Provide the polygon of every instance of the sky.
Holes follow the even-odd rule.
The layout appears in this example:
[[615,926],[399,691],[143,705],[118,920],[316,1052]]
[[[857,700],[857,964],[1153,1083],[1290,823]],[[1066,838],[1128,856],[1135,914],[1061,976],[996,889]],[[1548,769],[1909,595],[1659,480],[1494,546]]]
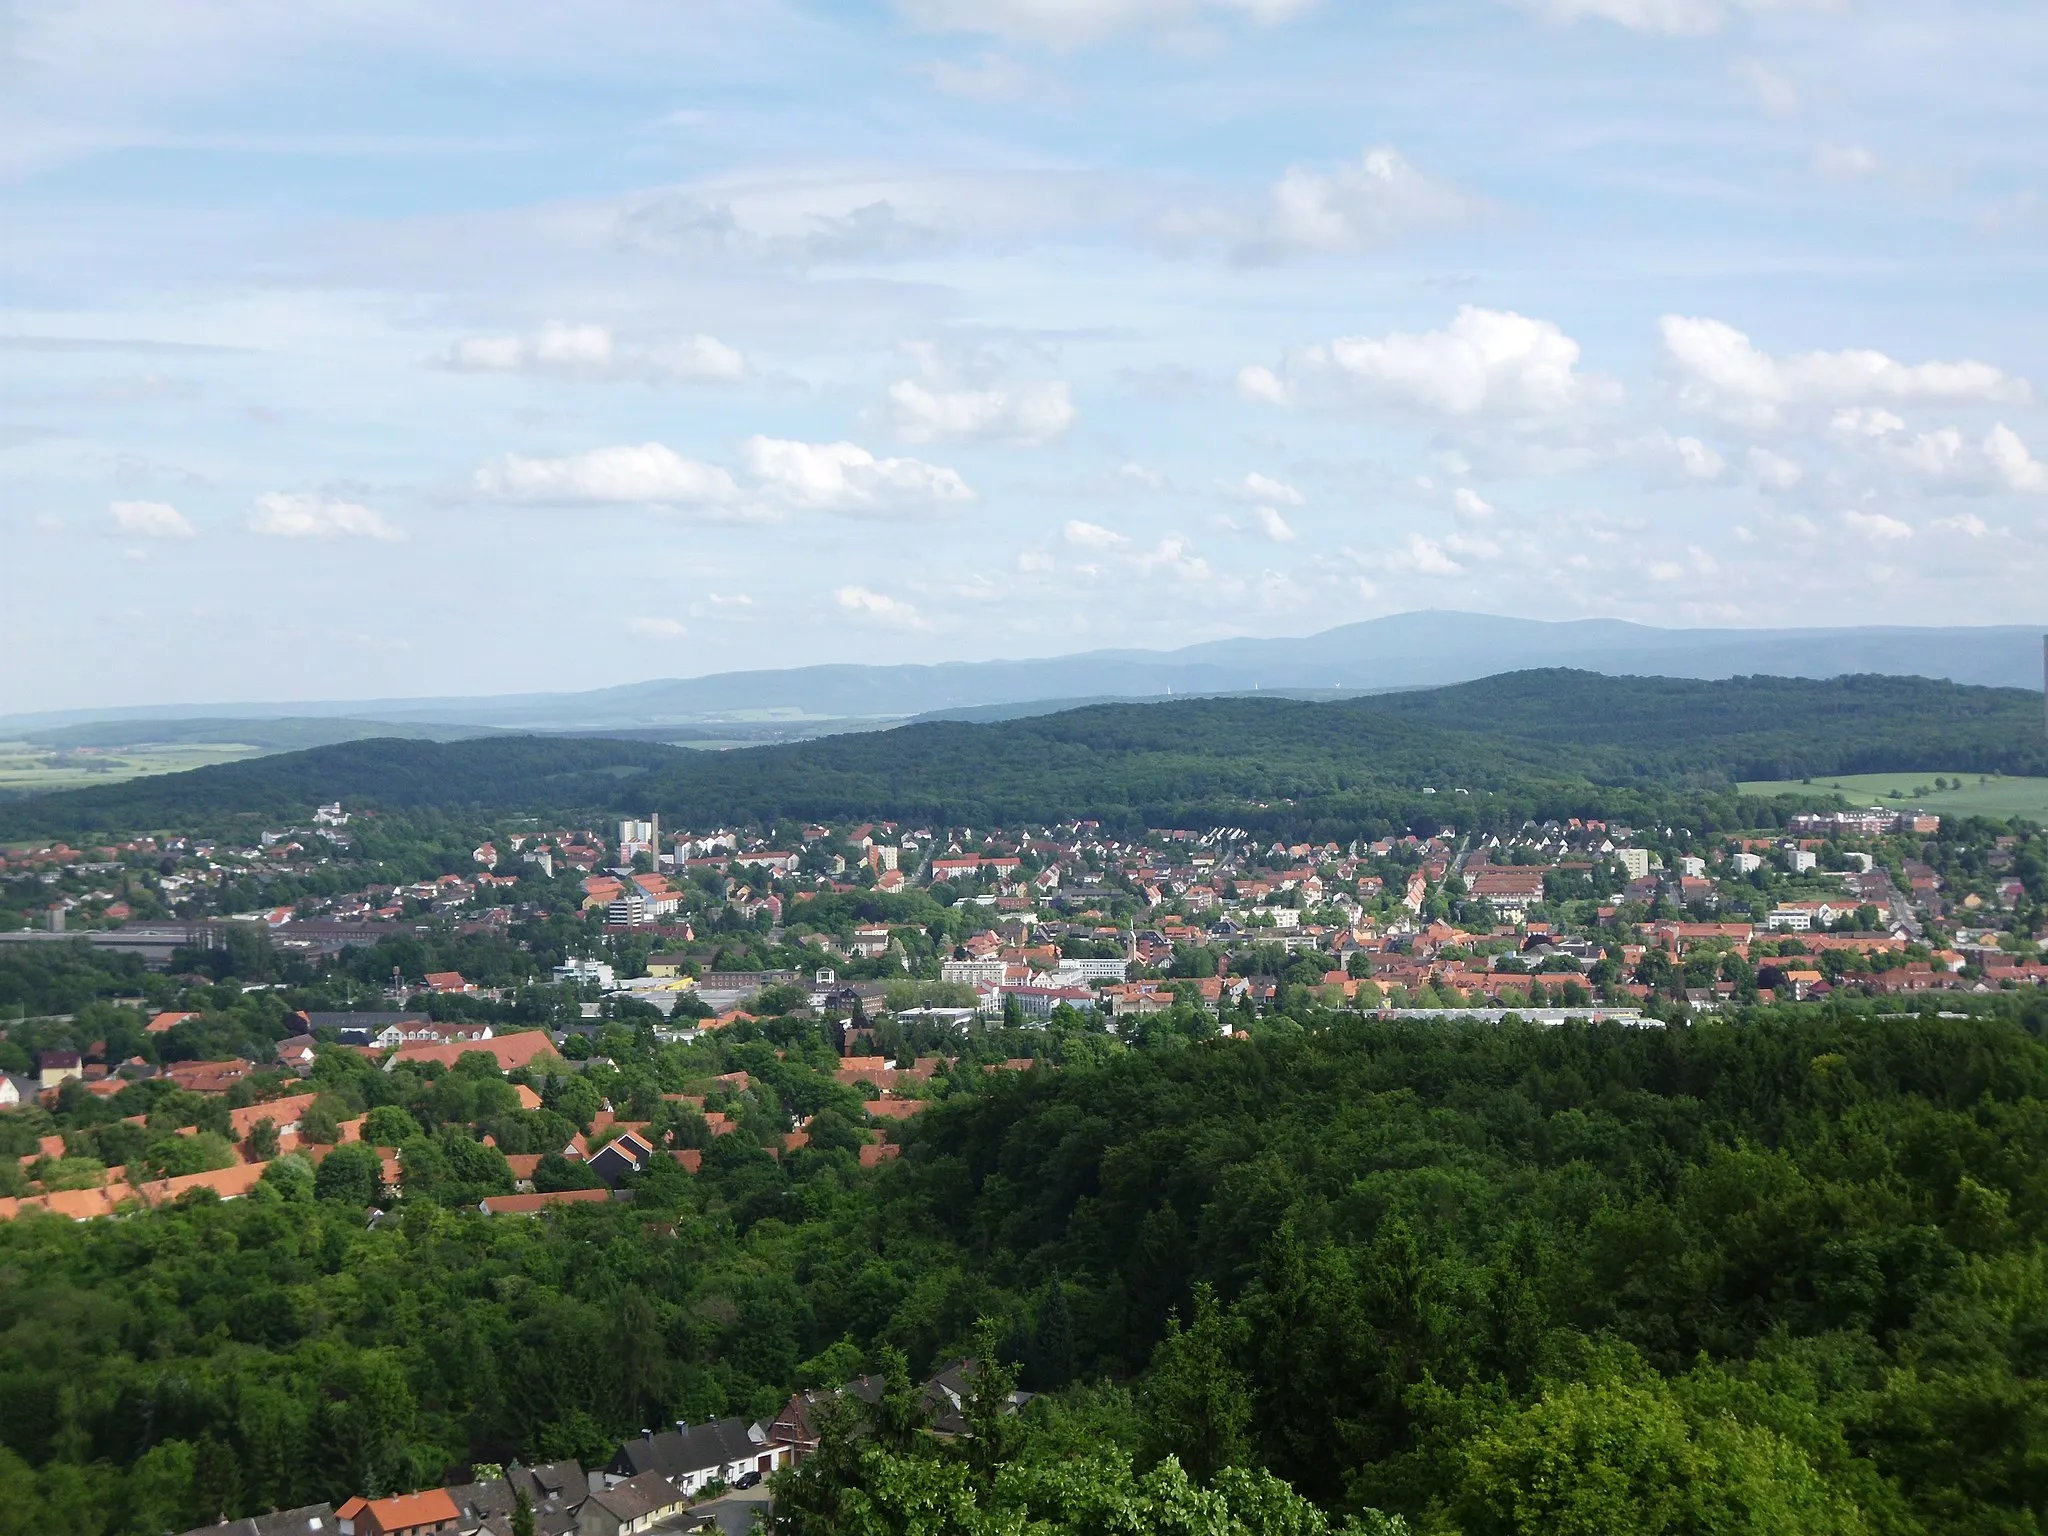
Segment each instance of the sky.
[[1297,633],[1420,607],[1691,626],[2036,623],[2048,615],[2048,7],[2027,0],[901,0],[435,0],[0,0],[0,710],[556,690],[810,662],[964,660]]

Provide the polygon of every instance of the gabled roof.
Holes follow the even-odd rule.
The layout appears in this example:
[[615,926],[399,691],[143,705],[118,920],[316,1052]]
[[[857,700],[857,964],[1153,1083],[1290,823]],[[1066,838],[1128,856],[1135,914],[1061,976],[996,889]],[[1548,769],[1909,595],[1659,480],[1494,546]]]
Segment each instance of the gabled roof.
[[625,1441],[608,1469],[614,1473],[633,1476],[654,1471],[674,1480],[715,1471],[757,1453],[762,1447],[752,1437],[745,1420],[729,1418],[638,1437]]

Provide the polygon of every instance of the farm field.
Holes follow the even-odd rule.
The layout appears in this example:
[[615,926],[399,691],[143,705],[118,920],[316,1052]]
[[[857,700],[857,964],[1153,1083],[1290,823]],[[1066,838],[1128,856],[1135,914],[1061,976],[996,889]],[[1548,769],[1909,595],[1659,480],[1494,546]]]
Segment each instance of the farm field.
[[120,782],[264,755],[267,749],[236,743],[180,743],[106,749],[58,749],[20,741],[0,741],[0,793],[38,792]]
[[[2017,816],[2048,823],[2048,778],[1982,776],[1932,768],[1924,772],[1816,777],[1810,784],[1797,781],[1751,781],[1740,786],[1745,792],[1766,796],[1838,791],[1854,803],[1909,809],[1917,807],[1941,813],[2007,818]],[[1962,788],[1936,790],[1933,785],[1937,777],[1952,784],[1961,779]]]

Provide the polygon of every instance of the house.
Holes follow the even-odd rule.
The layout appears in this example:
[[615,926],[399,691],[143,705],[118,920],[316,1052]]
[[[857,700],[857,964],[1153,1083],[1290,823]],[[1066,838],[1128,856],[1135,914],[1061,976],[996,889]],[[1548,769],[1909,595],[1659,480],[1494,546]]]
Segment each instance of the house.
[[552,1205],[607,1202],[610,1198],[610,1191],[601,1188],[504,1195],[492,1195],[479,1202],[478,1211],[486,1215],[534,1215]]
[[544,1030],[531,1030],[478,1041],[461,1041],[445,1044],[420,1044],[403,1046],[385,1062],[387,1071],[400,1062],[438,1062],[452,1069],[464,1054],[477,1051],[492,1056],[501,1071],[508,1072],[529,1065],[538,1057],[553,1052],[552,1040]]
[[334,1512],[340,1536],[426,1536],[430,1533],[459,1530],[460,1513],[446,1489],[439,1488],[372,1501],[356,1495]]
[[688,954],[680,952],[665,952],[650,955],[646,962],[647,975],[654,978],[673,980],[686,976],[693,961]]
[[274,1049],[274,1056],[279,1064],[301,1072],[309,1071],[317,1060],[317,1051],[310,1036],[295,1035],[277,1043]]
[[84,1074],[80,1053],[76,1050],[55,1049],[41,1052],[38,1059],[39,1086],[45,1090],[57,1087],[64,1081],[83,1078]]
[[633,1536],[683,1511],[690,1501],[689,1495],[658,1471],[644,1472],[590,1493],[580,1508],[576,1528],[579,1536]]
[[472,994],[477,991],[476,984],[467,981],[459,972],[427,973],[423,979],[426,987],[438,995],[455,995]]
[[588,1496],[588,1480],[581,1465],[572,1460],[526,1468],[516,1463],[507,1466],[503,1477],[448,1487],[447,1491],[461,1513],[461,1531],[483,1530],[487,1521],[500,1530],[509,1530],[519,1491],[524,1491],[534,1512],[536,1536],[563,1536],[577,1529],[577,1512]]
[[656,1471],[688,1495],[694,1495],[714,1480],[731,1484],[750,1471],[766,1475],[794,1461],[790,1446],[772,1442],[761,1424],[750,1425],[735,1417],[693,1426],[679,1420],[674,1431],[647,1432],[624,1443],[607,1469],[612,1475],[629,1478]]
[[[924,1385],[923,1394],[931,1429],[939,1435],[958,1436],[970,1432],[963,1411],[972,1392],[972,1379],[980,1364],[975,1359],[963,1359],[944,1368]],[[1004,1412],[1014,1416],[1035,1394],[1025,1391],[1012,1391],[1008,1397]]]
[[1543,900],[1545,870],[1537,867],[1499,867],[1487,866],[1473,873],[1467,888],[1473,896],[1486,901],[1498,911],[1520,915]]
[[175,1063],[164,1069],[162,1075],[180,1089],[199,1094],[226,1093],[234,1083],[246,1077],[253,1069],[253,1064],[238,1057],[224,1061],[195,1061]]
[[187,1011],[164,1011],[153,1016],[145,1027],[145,1032],[152,1035],[159,1035],[167,1033],[181,1023],[199,1017],[199,1013]]
[[590,1158],[589,1167],[609,1186],[615,1187],[627,1174],[643,1172],[654,1158],[654,1147],[636,1132],[628,1131],[608,1144]]
[[885,1378],[879,1375],[856,1377],[837,1391],[812,1390],[793,1394],[775,1419],[768,1424],[766,1431],[769,1441],[790,1448],[790,1465],[798,1465],[822,1444],[823,1419],[832,1408],[850,1397],[868,1404],[878,1403],[885,1385]]
[[331,1505],[323,1503],[285,1511],[221,1522],[197,1528],[184,1536],[335,1536],[337,1529],[336,1515]]

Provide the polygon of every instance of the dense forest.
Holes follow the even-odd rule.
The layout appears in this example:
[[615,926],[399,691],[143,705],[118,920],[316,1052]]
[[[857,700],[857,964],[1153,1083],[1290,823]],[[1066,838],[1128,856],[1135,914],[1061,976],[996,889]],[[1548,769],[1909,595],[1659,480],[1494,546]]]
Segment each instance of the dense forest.
[[[777,1019],[688,1047],[617,1041],[618,1067],[548,1083],[532,1126],[489,1078],[322,1062],[323,1087],[347,1110],[371,1109],[428,1175],[391,1218],[367,1229],[351,1159],[273,1177],[256,1197],[86,1225],[29,1217],[0,1229],[0,1477],[9,1529],[156,1532],[196,1510],[263,1507],[425,1482],[473,1459],[574,1455],[594,1461],[646,1423],[774,1408],[783,1393],[884,1363],[915,1378],[964,1351],[994,1355],[1047,1397],[979,1469],[910,1440],[842,1444],[790,1503],[797,1529],[996,1531],[1063,1501],[1212,1499],[1272,1515],[1192,1528],[1312,1531],[1345,1518],[1430,1532],[2034,1533],[2048,1514],[2048,1021],[2007,1000],[2001,1017],[1863,1016],[1814,1007],[1662,1029],[1414,1026],[1323,1014],[1258,1019],[1248,1040],[1202,1039],[1215,1025],[1163,1016],[1127,1045],[1088,1029],[1046,1036],[1047,1068],[1023,1074],[956,1073],[878,1173],[857,1167],[855,1120],[818,1025]],[[709,1141],[696,1178],[668,1167],[624,1206],[569,1207],[539,1222],[484,1218],[463,1205],[503,1176],[464,1125],[521,1148],[593,1113],[598,1085],[636,1109],[737,1067],[753,1085],[722,1104],[753,1130]],[[811,1147],[778,1160],[761,1147],[791,1110],[820,1116]],[[895,1501],[926,1508],[927,1524],[849,1521]]]
[[2048,773],[2037,695],[1909,678],[1676,680],[1550,670],[1510,674],[1458,686],[1325,703],[1242,697],[1094,707],[992,724],[941,722],[725,752],[691,752],[647,742],[521,737],[452,742],[360,741],[0,805],[0,835],[61,834],[198,822],[244,812],[285,815],[333,797],[395,809],[434,806],[507,810],[568,805],[660,814],[678,825],[874,817],[972,826],[1089,817],[1120,828],[1228,821],[1307,834],[1440,823],[1471,826],[1586,813],[1649,821],[1682,810],[1704,828],[1759,824],[1761,808],[1734,804],[1735,781],[1935,767],[1968,772]]

